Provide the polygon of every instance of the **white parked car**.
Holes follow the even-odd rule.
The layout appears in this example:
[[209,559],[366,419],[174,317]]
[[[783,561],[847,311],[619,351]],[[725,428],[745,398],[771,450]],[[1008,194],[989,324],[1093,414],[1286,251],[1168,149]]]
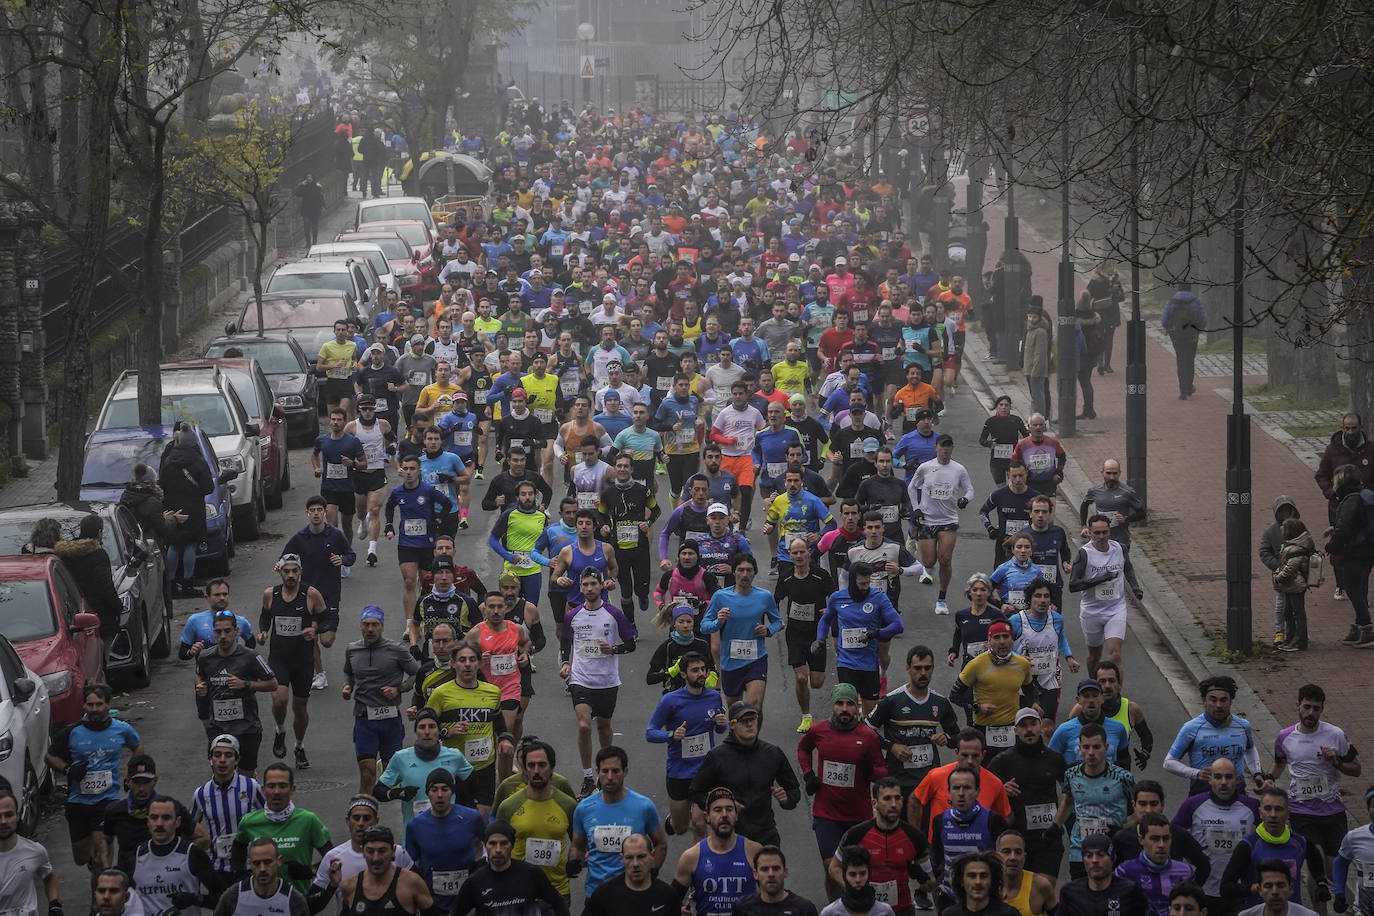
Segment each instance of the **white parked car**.
[[31,838],[36,831],[41,811],[41,795],[52,788],[52,776],[44,755],[49,745],[50,714],[49,695],[41,677],[25,667],[9,640],[0,634],[0,777],[7,781],[20,805],[20,833]]
[[403,220],[417,220],[426,223],[433,235],[438,235],[438,228],[427,201],[422,197],[389,197],[364,200],[359,202],[355,218],[355,230],[369,223]]

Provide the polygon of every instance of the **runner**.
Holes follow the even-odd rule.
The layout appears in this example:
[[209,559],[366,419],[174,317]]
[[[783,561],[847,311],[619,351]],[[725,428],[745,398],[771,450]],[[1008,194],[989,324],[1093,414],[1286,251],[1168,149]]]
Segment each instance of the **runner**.
[[660,508],[653,493],[642,483],[633,478],[632,458],[627,454],[620,454],[615,458],[613,480],[603,490],[598,509],[601,518],[600,535],[609,540],[614,535],[615,557],[623,611],[632,625],[635,616],[634,599],[638,599],[640,610],[647,612],[649,606],[650,582],[650,562],[649,535],[650,526],[659,518]]
[[577,803],[575,798],[555,786],[553,780],[553,749],[542,741],[521,742],[520,761],[523,784],[499,805],[497,816],[499,821],[509,823],[515,832],[514,859],[540,868],[561,895],[567,897],[570,891],[566,862],[572,839],[572,822]]
[[580,584],[582,572],[589,569],[599,572],[608,589],[614,587],[619,570],[616,551],[612,544],[595,539],[597,513],[590,509],[578,508],[574,516],[575,540],[561,549],[552,559],[550,566],[550,583],[564,590],[567,605],[580,605],[583,600]]
[[757,711],[761,711],[768,670],[766,638],[782,629],[782,620],[772,594],[753,586],[758,564],[751,555],[737,554],[730,561],[735,584],[721,589],[713,595],[701,622],[700,631],[704,634],[720,633],[717,663],[721,670],[721,691],[730,705],[743,698]]
[[395,866],[396,846],[391,829],[377,825],[363,834],[363,853],[368,867],[358,874],[342,880],[339,885],[342,912],[352,911],[364,916],[386,913],[402,912],[418,916],[436,906],[436,901],[425,883],[417,873]]
[[773,594],[775,602],[783,614],[788,666],[793,669],[795,694],[801,711],[801,719],[796,731],[802,735],[811,727],[813,720],[811,692],[820,690],[824,683],[827,665],[825,647],[818,654],[812,652],[818,620],[817,608],[827,604],[831,596],[836,590],[834,580],[823,568],[811,564],[812,547],[803,537],[794,537],[787,546],[792,568],[779,575]]
[[900,616],[886,595],[870,588],[873,572],[870,563],[859,561],[851,565],[848,586],[828,597],[826,608],[817,627],[817,637],[811,648],[813,653],[821,652],[829,635],[833,633],[837,643],[836,662],[837,680],[842,684],[852,685],[861,699],[864,715],[871,713],[882,693],[880,667],[881,641],[889,641],[904,631]]
[[485,862],[477,867],[460,888],[453,909],[455,913],[483,916],[502,916],[510,912],[534,912],[544,906],[555,916],[569,916],[567,899],[557,891],[541,868],[512,858],[516,834],[514,828],[503,820],[487,825],[484,836]]
[[135,847],[122,851],[116,867],[129,876],[131,885],[153,912],[167,912],[174,909],[189,916],[199,916],[201,909],[218,899],[221,887],[220,874],[212,867],[208,854],[178,834],[181,823],[180,804],[171,797],[154,797],[148,804],[146,816],[149,840]]
[[317,589],[302,585],[302,561],[297,554],[285,554],[275,564],[283,584],[265,589],[262,596],[258,641],[259,646],[266,644],[271,633],[268,662],[276,677],[277,685],[271,700],[275,726],[273,753],[278,760],[286,756],[285,720],[289,693],[295,739],[295,765],[298,770],[308,769],[310,765],[303,742],[309,725],[308,701],[311,694],[314,669],[313,645],[316,635],[315,624],[328,613],[323,598]]
[[764,533],[778,538],[778,548],[772,553],[771,565],[782,574],[792,564],[786,547],[796,535],[802,537],[815,551],[823,534],[835,526],[835,521],[829,509],[819,497],[803,490],[803,470],[790,468],[784,471],[783,480],[786,489],[771,501],[765,514]]
[[360,794],[370,794],[377,780],[379,758],[384,769],[390,758],[402,747],[404,730],[400,713],[400,697],[409,687],[407,680],[417,673],[419,664],[404,646],[383,636],[384,611],[376,605],[367,605],[360,614],[361,639],[351,642],[346,649],[344,671],[345,683],[341,692],[342,699],[353,702],[353,741],[360,778]]
[[1060,800],[1059,786],[1068,767],[1064,757],[1044,744],[1040,717],[1034,709],[1024,708],[1017,712],[1015,719],[1016,744],[1010,752],[999,754],[990,762],[989,770],[1002,780],[1011,803],[1013,824],[1021,844],[1020,863],[1032,872],[1050,877],[1051,883],[1059,873],[1064,851],[1062,830],[1053,822]]
[[459,750],[474,769],[468,779],[472,787],[472,794],[484,816],[488,816],[496,789],[494,741],[494,724],[500,715],[500,690],[495,685],[479,680],[481,650],[473,644],[462,642],[455,649],[452,657],[454,679],[436,688],[429,698],[428,705],[438,716],[441,737],[446,747]]
[[[499,592],[488,592],[482,604],[483,620],[467,632],[465,640],[481,648],[483,679],[499,687],[505,729],[518,741],[523,727],[523,711],[521,707],[521,669],[527,668],[532,647],[527,629],[523,624],[509,622],[506,617],[507,603],[505,596]],[[502,777],[509,774],[497,773]]]
[[728,588],[734,585],[734,575],[730,564],[733,557],[740,554],[753,555],[752,549],[743,531],[732,531],[730,510],[727,503],[717,502],[709,506],[707,512],[708,531],[706,536],[698,539],[698,559],[703,568],[717,577],[722,587]]
[[691,889],[696,913],[702,916],[731,916],[738,900],[756,891],[755,877],[750,863],[761,848],[761,844],[739,835],[735,829],[738,815],[736,800],[728,788],[716,788],[708,795],[705,819],[708,830],[705,836],[682,853],[676,864],[672,887],[682,898]]
[[[476,603],[471,596],[458,590],[455,583],[456,566],[450,556],[436,556],[432,564],[433,582],[430,592],[419,600],[407,625],[407,634],[411,656],[420,661],[432,656],[436,658],[435,633],[439,626],[450,626],[449,640],[470,628],[470,622],[478,619],[480,615]],[[423,675],[416,678],[417,691],[421,686]],[[435,684],[429,688],[430,692],[439,685]]]
[[372,395],[363,394],[357,400],[358,416],[345,427],[344,432],[355,437],[362,445],[364,459],[360,466],[356,461],[352,468],[352,477],[355,494],[355,512],[359,519],[359,538],[365,529],[368,540],[368,566],[375,566],[377,561],[377,542],[381,526],[381,508],[385,497],[387,455],[394,454],[397,446],[391,424],[377,416],[377,401]]
[[240,642],[236,615],[231,610],[217,612],[214,620],[215,650],[200,653],[195,659],[195,694],[206,699],[207,717],[202,721],[208,741],[223,734],[233,735],[240,743],[239,771],[248,776],[256,776],[262,729],[255,693],[275,693],[278,685],[274,672],[266,660]]
[[316,873],[315,854],[325,855],[333,846],[329,831],[316,814],[294,804],[293,799],[296,789],[293,770],[285,763],[275,762],[265,766],[261,783],[266,804],[264,808],[250,812],[241,819],[232,847],[233,871],[238,875],[246,872],[250,850],[258,846],[256,841],[262,838],[270,839],[276,844],[278,866],[276,874],[302,895]]
[[385,533],[388,541],[396,537],[395,518],[397,508],[400,508],[401,530],[397,551],[397,557],[403,580],[402,607],[411,609],[416,604],[420,569],[429,570],[432,561],[435,539],[440,520],[452,510],[452,503],[447,495],[420,480],[420,460],[409,456],[400,463],[402,483],[391,491],[384,504],[386,520]]
[[[367,864],[363,851],[363,838],[368,831],[379,824],[379,810],[377,802],[372,796],[358,795],[348,800],[345,817],[349,838],[325,853],[317,869],[307,897],[308,904],[326,906],[332,898],[337,908],[341,901],[338,889],[342,880],[365,871]],[[414,862],[404,848],[397,848],[396,861],[402,868],[411,868]]]
[[425,792],[429,807],[415,816],[405,827],[404,850],[414,862],[413,868],[423,879],[434,899],[434,907],[450,907],[459,889],[480,857],[482,849],[481,839],[484,823],[481,814],[473,808],[454,803],[455,776],[443,767],[435,767],[425,777]]
[[404,826],[408,826],[413,818],[430,807],[426,781],[432,772],[442,769],[454,780],[451,786],[453,799],[456,803],[469,806],[473,804],[472,787],[468,780],[474,769],[458,749],[441,745],[439,716],[433,709],[423,708],[414,717],[415,744],[394,753],[374,787],[371,795],[381,802],[400,800]]
[[255,916],[262,913],[272,913],[284,916],[306,916],[310,913],[306,899],[303,893],[278,875],[284,864],[273,838],[263,836],[253,840],[246,853],[246,863],[251,872],[250,876],[228,886],[215,908],[213,916]]
[[[1048,582],[1037,577],[1026,587],[1027,608],[1008,618],[1013,634],[1013,652],[1028,659],[1039,688],[1037,703],[1041,712],[1042,728],[1048,729],[1056,721],[1062,683],[1062,668],[1066,663],[1070,672],[1077,674],[1081,667],[1073,653],[1065,633],[1062,615],[1051,608],[1051,589]],[[1129,770],[1129,755],[1124,762]],[[1115,760],[1116,749],[1112,753]]]
[[[946,597],[952,574],[952,561],[959,525],[959,513],[974,497],[974,490],[967,469],[952,460],[954,441],[952,436],[942,433],[936,441],[936,458],[919,465],[909,485],[912,509],[913,533],[920,546],[921,564],[928,569],[939,562],[939,592],[934,611],[938,615],[949,614]],[[929,584],[929,572],[921,576],[922,584]]]
[[325,376],[324,390],[325,404],[332,410],[336,405],[344,412],[345,420],[351,419],[355,390],[352,381],[354,366],[360,356],[358,344],[349,335],[347,322],[340,320],[333,324],[334,338],[321,345],[315,364],[315,371]]
[[314,620],[315,638],[312,642],[314,675],[311,685],[312,689],[321,690],[328,686],[321,650],[332,647],[337,635],[341,594],[341,580],[357,559],[346,531],[326,523],[328,502],[322,495],[313,495],[306,500],[307,524],[288,539],[282,550],[282,556],[294,554],[301,558],[300,582],[305,586],[318,591],[324,603],[324,612]]
[[718,737],[727,731],[728,723],[720,693],[706,686],[710,665],[707,656],[689,649],[676,663],[684,685],[660,697],[645,729],[645,739],[650,742],[667,744],[667,791],[670,814],[664,823],[665,834],[686,833],[690,825],[699,840],[706,835],[706,822],[698,823],[690,814],[690,785],[704,758],[715,745]]
[[444,448],[442,432],[437,428],[431,427],[424,432],[424,448],[419,456],[422,481],[449,495],[452,508],[438,520],[438,532],[452,536],[461,527],[465,527],[466,516],[460,515],[462,488],[466,488],[469,475],[463,460],[456,454]]
[[[326,518],[329,525],[338,529],[344,534],[346,544],[351,548],[353,533],[353,520],[356,509],[356,496],[351,474],[353,467],[365,461],[363,443],[350,433],[346,432],[347,412],[344,408],[331,408],[329,416],[330,432],[317,437],[311,457],[314,476],[320,480],[320,495],[326,500]],[[343,575],[347,577],[352,565],[348,563]]]
[[569,874],[575,876],[585,863],[587,870],[584,891],[589,899],[598,886],[623,873],[622,844],[635,835],[645,835],[651,842],[648,864],[654,869],[660,868],[666,858],[667,840],[658,814],[651,800],[626,786],[629,765],[627,752],[614,745],[603,746],[596,756],[596,784],[599,788],[580,802],[574,813],[572,847],[568,857]]
[[950,701],[961,706],[973,703],[973,724],[985,734],[990,759],[1001,751],[1014,745],[1014,723],[1017,711],[1022,708],[1034,708],[1039,690],[1028,660],[1012,652],[1013,638],[1011,626],[1003,620],[989,626],[986,651],[977,656],[962,669],[950,694]]
[[749,387],[741,380],[730,385],[731,403],[717,409],[709,440],[721,447],[722,456],[721,468],[735,478],[739,492],[740,530],[747,530],[751,516],[755,481],[755,471],[752,455],[756,434],[766,426],[763,416],[749,402]]
[[204,828],[210,840],[209,849],[212,866],[226,879],[232,875],[232,845],[240,821],[247,813],[265,807],[265,798],[258,780],[237,772],[239,764],[239,740],[233,736],[225,734],[211,740],[209,751],[211,778],[195,790],[190,809],[191,820]]
[[1069,591],[1085,593],[1080,602],[1080,618],[1089,650],[1088,667],[1094,671],[1105,647],[1106,658],[1123,668],[1122,653],[1127,624],[1126,585],[1137,600],[1143,599],[1143,591],[1138,584],[1130,560],[1119,542],[1110,539],[1110,521],[1105,515],[1095,514],[1087,520],[1091,539],[1079,552],[1070,575]]

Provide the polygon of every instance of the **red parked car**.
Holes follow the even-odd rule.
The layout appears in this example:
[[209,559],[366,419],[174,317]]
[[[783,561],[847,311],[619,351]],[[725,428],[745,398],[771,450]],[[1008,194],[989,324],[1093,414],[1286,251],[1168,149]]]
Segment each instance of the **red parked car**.
[[82,691],[87,683],[104,682],[104,645],[99,633],[100,621],[85,602],[73,578],[54,553],[0,557],[0,631],[12,643],[26,666],[42,678],[50,697],[52,726],[74,723],[83,715]]
[[422,292],[427,295],[438,295],[438,267],[433,256],[433,250],[436,240],[428,224],[418,220],[390,220],[364,223],[348,236],[351,238],[362,232],[397,232],[413,250],[416,268],[420,271]]

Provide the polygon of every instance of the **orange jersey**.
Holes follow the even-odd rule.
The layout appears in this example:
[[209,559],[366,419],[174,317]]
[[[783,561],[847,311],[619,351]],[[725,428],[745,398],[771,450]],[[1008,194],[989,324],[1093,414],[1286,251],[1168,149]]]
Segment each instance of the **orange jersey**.
[[518,649],[522,630],[520,625],[508,622],[501,631],[495,631],[484,621],[478,624],[479,641],[482,653],[486,659],[482,664],[482,671],[488,681],[500,689],[502,701],[521,699],[521,675],[518,665]]

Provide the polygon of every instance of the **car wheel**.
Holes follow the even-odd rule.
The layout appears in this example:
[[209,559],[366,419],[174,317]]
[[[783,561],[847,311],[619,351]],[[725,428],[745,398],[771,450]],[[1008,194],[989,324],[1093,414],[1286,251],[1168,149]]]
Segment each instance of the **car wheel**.
[[253,502],[248,505],[234,511],[232,526],[236,535],[245,540],[256,540],[260,535],[260,525],[258,513],[259,498],[255,496]]
[[283,493],[290,490],[292,483],[289,456],[289,452],[283,449],[283,471],[279,491]]
[[153,658],[162,659],[170,656],[172,644],[172,633],[174,616],[172,606],[168,602],[163,608],[161,624],[161,631],[151,645],[151,654]]
[[137,651],[132,665],[120,672],[118,679],[120,686],[138,689],[147,687],[151,682],[151,654],[148,639],[148,626],[145,612],[143,619],[142,633],[139,639]]
[[30,838],[36,835],[41,815],[41,795],[39,782],[31,763],[26,759],[24,767],[22,789],[19,800],[19,818],[18,831],[23,837]]
[[266,488],[265,483],[258,490],[255,506],[256,517],[259,522],[265,521],[267,517],[267,509],[265,499],[265,492]]

